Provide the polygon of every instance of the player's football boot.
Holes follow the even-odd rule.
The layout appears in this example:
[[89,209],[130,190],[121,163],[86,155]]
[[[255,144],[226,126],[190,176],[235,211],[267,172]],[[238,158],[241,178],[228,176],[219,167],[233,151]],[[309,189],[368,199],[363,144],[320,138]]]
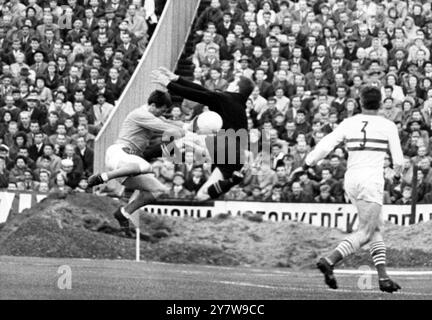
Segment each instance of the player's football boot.
[[333,272],[333,266],[331,266],[327,260],[323,258],[322,258],[318,261],[317,266],[317,267],[324,275],[325,279],[325,283],[332,289],[336,289],[338,288],[336,279]]
[[400,285],[399,285],[395,282],[389,278],[385,279],[379,279],[379,287],[381,291],[391,293],[398,291],[400,289],[401,289]]
[[133,235],[130,229],[129,220],[121,213],[121,209],[120,208],[114,212],[114,218],[118,221],[122,231],[124,232],[127,237],[132,237]]
[[91,188],[104,183],[104,181],[101,176],[100,174],[96,174],[91,176],[88,178],[88,188]]

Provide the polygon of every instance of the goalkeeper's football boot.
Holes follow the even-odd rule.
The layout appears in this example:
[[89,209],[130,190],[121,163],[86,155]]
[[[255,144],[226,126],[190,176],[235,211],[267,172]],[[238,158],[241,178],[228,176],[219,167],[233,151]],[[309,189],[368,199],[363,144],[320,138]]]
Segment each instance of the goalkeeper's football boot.
[[401,289],[400,285],[395,282],[389,278],[385,279],[379,279],[379,287],[381,291],[391,293],[395,292]]
[[336,279],[333,272],[333,267],[325,258],[321,258],[318,262],[317,264],[317,268],[324,274],[325,279],[325,283],[332,289],[336,289],[338,288]]
[[234,171],[232,175],[231,180],[234,185],[238,185],[239,184],[243,181],[244,177],[244,174],[240,171]]

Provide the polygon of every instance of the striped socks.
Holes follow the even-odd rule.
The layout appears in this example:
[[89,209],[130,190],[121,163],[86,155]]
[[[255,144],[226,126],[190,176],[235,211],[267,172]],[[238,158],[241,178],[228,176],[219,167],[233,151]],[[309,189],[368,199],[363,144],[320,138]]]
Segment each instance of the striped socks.
[[388,278],[388,276],[385,268],[386,262],[386,249],[385,245],[383,241],[377,241],[370,244],[370,253],[372,257],[374,264],[375,265],[378,272],[378,275],[380,279],[384,279]]
[[238,172],[234,172],[231,178],[225,180],[221,180],[208,187],[208,194],[211,198],[212,199],[216,199],[223,194],[227,193],[230,189],[236,185],[240,184],[243,180],[244,176],[240,173]]
[[208,193],[211,198],[212,199],[216,199],[223,194],[227,192],[235,185],[232,181],[228,180],[222,180],[215,183],[208,188]]
[[356,251],[354,247],[353,242],[349,239],[344,239],[336,248],[337,252],[338,250],[342,256],[342,258],[344,258],[350,255]]
[[343,259],[356,251],[356,250],[351,240],[347,238],[342,241],[330,255],[326,258],[325,258],[329,263],[329,264],[333,266]]

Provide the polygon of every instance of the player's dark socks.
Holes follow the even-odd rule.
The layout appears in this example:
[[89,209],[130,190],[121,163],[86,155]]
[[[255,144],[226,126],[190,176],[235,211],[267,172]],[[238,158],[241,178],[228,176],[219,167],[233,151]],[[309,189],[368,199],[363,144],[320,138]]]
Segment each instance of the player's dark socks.
[[220,197],[221,195],[226,193],[233,187],[238,184],[242,182],[244,177],[241,173],[237,172],[234,172],[231,178],[226,180],[222,180],[215,183],[208,188],[208,193],[211,199],[216,199]]
[[389,278],[385,278],[387,279],[379,279],[379,287],[381,291],[391,293],[395,292],[401,289],[400,285],[395,282]]
[[376,265],[376,271],[377,269],[379,279],[385,279],[389,277],[387,273],[385,264],[379,264],[381,265]]
[[105,182],[102,177],[101,174],[97,174],[90,176],[88,179],[88,188],[91,188],[99,185],[105,183]]
[[325,258],[321,258],[318,262],[317,264],[317,268],[323,273],[325,279],[325,283],[332,289],[336,289],[338,288],[336,279],[333,272],[333,267]]
[[324,259],[332,266],[336,265],[339,262],[343,259],[343,256],[339,250],[334,250],[329,256]]
[[130,229],[129,220],[123,215],[121,211],[121,207],[115,211],[114,214],[114,218],[118,221],[122,231],[127,235],[125,236],[131,237],[133,236],[131,231]]

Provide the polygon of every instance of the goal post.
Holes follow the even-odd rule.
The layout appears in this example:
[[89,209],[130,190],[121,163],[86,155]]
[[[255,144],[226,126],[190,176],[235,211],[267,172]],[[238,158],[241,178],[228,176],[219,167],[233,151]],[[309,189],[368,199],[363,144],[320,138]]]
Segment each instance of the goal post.
[[416,213],[417,197],[418,193],[417,186],[418,179],[417,176],[418,170],[418,166],[419,165],[415,164],[413,165],[412,184],[411,182],[412,188],[412,194],[411,199],[412,197],[411,205],[411,209],[409,223],[410,225],[415,224],[416,218]]

